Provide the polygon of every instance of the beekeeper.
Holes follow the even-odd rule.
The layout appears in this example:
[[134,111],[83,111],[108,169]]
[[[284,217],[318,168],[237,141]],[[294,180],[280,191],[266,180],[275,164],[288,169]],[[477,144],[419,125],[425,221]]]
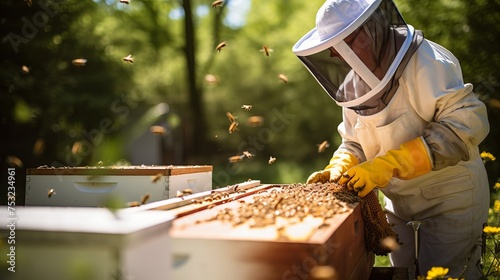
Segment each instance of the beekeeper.
[[471,83],[464,84],[459,61],[445,48],[424,38],[422,33],[406,23],[392,0],[327,0],[317,12],[316,27],[302,37],[293,47],[293,51],[328,94],[342,108],[343,120],[337,128],[343,140],[324,170],[312,173],[307,183],[334,181],[356,191],[362,197],[377,188],[385,195],[388,220],[398,235],[401,247],[390,255],[392,266],[407,267],[413,276],[415,256],[414,229],[407,224],[412,221],[420,221],[418,245],[418,259],[419,275],[424,275],[434,266],[449,268],[449,276],[479,279],[481,274],[479,265],[482,225],[486,222],[489,205],[489,191],[487,175],[477,147],[490,131],[485,105],[474,95]]

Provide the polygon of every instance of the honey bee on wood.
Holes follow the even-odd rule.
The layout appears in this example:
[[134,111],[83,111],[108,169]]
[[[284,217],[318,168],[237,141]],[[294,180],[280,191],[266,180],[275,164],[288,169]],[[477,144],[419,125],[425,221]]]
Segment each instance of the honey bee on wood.
[[247,111],[250,111],[252,109],[252,105],[242,105],[241,108]]
[[54,189],[50,189],[49,191],[48,189],[48,198],[50,198],[54,195],[56,195],[56,193]]
[[150,197],[150,194],[148,193],[144,195],[143,195],[141,199],[141,203],[140,204],[142,205],[146,203]]
[[283,74],[279,74],[278,77],[282,82],[287,83],[288,83],[288,78],[287,76]]
[[251,157],[252,159],[255,155],[247,151],[243,151],[243,155],[250,159]]
[[248,118],[247,121],[248,124],[253,127],[261,126],[263,124],[264,120],[265,119],[261,116],[252,116]]
[[10,155],[12,156],[6,156],[6,163],[10,166],[19,168],[23,167],[23,163],[18,157]]
[[21,68],[21,69],[24,74],[28,74],[30,71],[29,67],[28,67],[25,65],[24,64]]
[[129,63],[133,63],[134,61],[134,59],[130,53],[128,56],[122,58],[123,60],[124,61]]
[[212,1],[211,7],[214,8],[222,6],[224,3],[224,1],[222,0],[217,0],[213,2]]
[[260,48],[260,52],[262,52],[266,55],[264,56],[270,56],[270,53],[273,52],[273,49],[270,49],[267,45],[263,45],[261,49]]
[[158,182],[161,178],[163,175],[162,173],[159,173],[151,177],[151,182],[154,183]]
[[127,205],[129,207],[139,207],[141,204],[137,201],[131,201],[133,202],[128,202]]
[[193,191],[191,189],[187,188],[185,189],[183,189],[182,192],[184,195],[188,195],[193,194]]
[[130,0],[120,0],[120,3],[127,4],[131,3],[130,2]]
[[324,140],[326,141],[324,141],[320,144],[317,144],[318,148],[318,153],[321,153],[325,151],[327,147],[328,148],[330,146],[328,142],[329,141]]
[[232,122],[229,127],[229,129],[228,129],[230,134],[232,134],[234,131],[238,130],[237,125],[238,127],[238,122]]
[[154,134],[159,135],[166,135],[167,133],[166,134],[166,130],[163,126],[155,125],[150,127],[150,131]]
[[268,161],[268,164],[273,164],[276,160],[276,158],[271,156],[270,157]]
[[80,58],[72,60],[72,64],[75,66],[77,66],[82,67],[86,65],[87,61],[88,60],[83,58]]
[[224,41],[220,43],[216,46],[216,51],[221,52],[222,49],[227,46],[227,45],[225,41]]

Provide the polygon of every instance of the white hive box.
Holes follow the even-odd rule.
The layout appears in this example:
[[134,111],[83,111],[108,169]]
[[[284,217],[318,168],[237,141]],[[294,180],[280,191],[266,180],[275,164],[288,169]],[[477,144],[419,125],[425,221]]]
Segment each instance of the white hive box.
[[[162,211],[148,211],[124,214],[119,212],[115,215],[106,208],[50,207],[17,207],[10,217],[16,217],[15,224],[15,272],[10,272],[2,265],[1,279],[25,280],[29,279],[46,280],[88,279],[97,280],[122,279],[146,279],[150,280],[159,279],[165,280],[170,279],[171,263],[171,246],[168,231],[171,226],[172,216]],[[13,233],[4,226],[13,221],[7,219],[7,207],[2,207],[0,211],[0,219],[2,226],[0,230],[3,245],[8,247],[6,238]]]
[[[193,193],[210,190],[212,189],[212,166],[206,165],[202,166],[135,166],[113,167],[73,167],[51,168],[31,168],[26,170],[26,195],[25,202],[26,206],[58,206],[91,207],[102,206],[107,198],[112,197],[120,199],[125,202],[140,201],[142,196],[149,194],[148,202],[152,202],[175,197],[177,192],[186,189],[191,189]],[[49,190],[53,190],[55,195],[48,196]]]

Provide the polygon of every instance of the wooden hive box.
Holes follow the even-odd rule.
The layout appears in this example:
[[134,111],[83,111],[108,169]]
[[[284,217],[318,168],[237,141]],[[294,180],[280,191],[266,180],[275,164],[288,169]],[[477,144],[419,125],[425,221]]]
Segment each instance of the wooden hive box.
[[244,204],[253,202],[262,190],[271,191],[280,186],[262,185],[259,191],[243,196],[231,198],[188,215],[180,215],[174,221],[171,229],[173,260],[173,279],[180,280],[189,279],[246,280],[309,279],[312,266],[325,265],[335,268],[337,279],[368,279],[374,263],[374,254],[365,250],[363,223],[359,204],[344,204],[342,211],[325,220],[309,216],[296,223],[283,226],[280,222],[270,225],[255,227],[245,222],[235,226],[226,220],[214,218],[231,210],[236,211]]
[[[193,192],[200,192],[212,189],[212,166],[206,165],[202,166],[137,166],[103,167],[97,166],[89,167],[31,168],[26,170],[26,195],[25,202],[26,206],[60,206],[91,207],[102,206],[105,200],[111,196],[127,202],[140,201],[144,195],[149,194],[148,202],[158,201],[176,196],[177,191],[190,188]],[[49,190],[53,190],[56,195],[48,196]]]

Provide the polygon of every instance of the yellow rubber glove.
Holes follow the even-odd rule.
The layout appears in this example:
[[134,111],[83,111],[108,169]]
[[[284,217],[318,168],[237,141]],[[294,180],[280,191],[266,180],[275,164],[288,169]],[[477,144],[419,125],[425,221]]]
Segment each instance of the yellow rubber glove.
[[315,183],[319,182],[322,183],[333,182],[337,182],[344,172],[345,172],[350,168],[358,164],[359,162],[355,156],[350,153],[343,151],[336,151],[333,156],[330,160],[329,165],[323,170],[312,173],[307,179],[307,183]]
[[357,191],[359,197],[363,197],[376,188],[383,188],[388,184],[392,177],[406,180],[414,178],[432,171],[432,164],[426,144],[421,136],[405,143],[401,144],[399,150],[390,150],[386,155],[377,157],[353,167],[343,174],[338,183],[342,185],[346,184],[349,189]]

